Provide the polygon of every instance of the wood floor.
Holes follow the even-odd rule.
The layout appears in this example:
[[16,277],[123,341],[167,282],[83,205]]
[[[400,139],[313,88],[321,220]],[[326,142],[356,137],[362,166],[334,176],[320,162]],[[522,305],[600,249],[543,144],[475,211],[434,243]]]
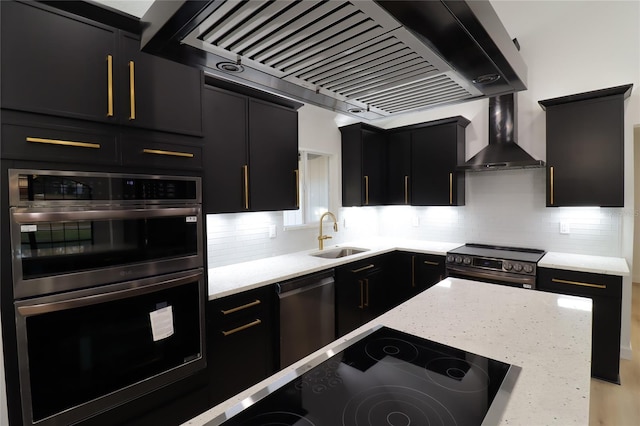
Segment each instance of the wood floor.
[[633,360],[622,359],[620,368],[621,386],[593,379],[591,381],[590,408],[590,426],[601,425],[624,426],[635,426],[640,425],[640,283],[634,283],[632,292],[632,310],[631,341],[633,353]]

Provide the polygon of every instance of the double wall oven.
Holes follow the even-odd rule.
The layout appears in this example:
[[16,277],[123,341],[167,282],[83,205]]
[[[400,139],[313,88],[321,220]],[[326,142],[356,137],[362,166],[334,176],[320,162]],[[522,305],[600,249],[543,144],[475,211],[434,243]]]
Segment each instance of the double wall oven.
[[193,177],[12,169],[9,173],[9,184],[13,286],[20,388],[23,422],[28,425],[71,424],[101,413],[197,372],[206,366],[204,335],[205,282],[203,271],[201,178]]

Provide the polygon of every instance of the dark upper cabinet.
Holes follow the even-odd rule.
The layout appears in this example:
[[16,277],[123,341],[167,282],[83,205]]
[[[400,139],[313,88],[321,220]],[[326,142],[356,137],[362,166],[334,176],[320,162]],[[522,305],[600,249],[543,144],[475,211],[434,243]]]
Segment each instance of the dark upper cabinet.
[[5,108],[107,122],[115,122],[115,108],[113,97],[109,96],[110,88],[115,90],[120,83],[113,72],[114,60],[117,48],[117,30],[80,17],[76,17],[36,3],[20,3],[3,0],[0,4],[1,12],[1,50],[2,54],[1,69],[1,106]]
[[204,204],[207,213],[223,213],[249,211],[262,211],[294,209],[298,207],[298,178],[297,171],[298,135],[297,114],[295,110],[245,96],[222,89],[206,86],[204,93],[204,123],[205,135],[204,158]]
[[624,100],[631,94],[632,84],[613,88],[541,101],[538,102],[546,112],[547,188],[547,198],[546,203],[547,207],[577,206],[624,207]]
[[2,65],[1,108],[109,123],[114,123],[193,135],[201,135],[201,101],[202,75],[199,70],[139,52],[139,43],[135,37],[119,30],[42,4],[2,1],[1,5],[2,41]]
[[591,298],[593,315],[592,324],[592,347],[591,376],[619,384],[621,312],[622,294],[622,277],[609,275],[544,268],[538,268],[537,286],[539,290],[550,292]]
[[411,205],[411,131],[406,130],[404,131],[392,132],[388,135],[387,158],[387,204],[394,205]]
[[121,90],[116,92],[119,100],[117,114],[122,123],[134,126],[190,135],[202,135],[202,91],[203,83],[201,71],[194,68],[141,52],[139,37],[131,34],[122,33],[120,39],[120,49],[117,59],[118,72],[120,73]]
[[386,135],[382,129],[361,123],[351,125],[340,128],[342,139],[341,147],[342,155],[342,203],[344,207],[355,206],[373,206],[386,204]]
[[432,122],[428,126],[411,131],[412,146],[411,163],[411,204],[422,206],[461,206],[465,204],[465,172],[456,170],[457,164],[463,163],[465,158],[465,128],[470,122],[461,116]]

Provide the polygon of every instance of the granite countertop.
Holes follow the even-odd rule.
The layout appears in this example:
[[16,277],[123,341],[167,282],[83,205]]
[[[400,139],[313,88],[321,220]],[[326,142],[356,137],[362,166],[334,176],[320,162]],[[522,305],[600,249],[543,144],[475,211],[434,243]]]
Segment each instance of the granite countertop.
[[377,238],[336,245],[326,245],[324,252],[336,247],[355,247],[368,249],[368,251],[338,259],[325,259],[309,255],[320,251],[315,249],[214,268],[208,268],[208,288],[209,300],[215,299],[252,289],[323,270],[397,250],[403,250],[420,253],[441,255],[464,244],[459,243],[437,242],[417,240],[401,240]]
[[452,278],[447,278],[440,283],[271,377],[185,423],[190,426],[213,425],[212,419],[228,410],[237,410],[239,403],[270,384],[272,389],[289,378],[294,371],[328,350],[376,325],[382,325],[518,366],[522,368],[500,423],[504,425],[556,424],[567,425],[584,425],[589,423],[589,415],[592,303],[590,299],[524,290],[510,287]]
[[608,275],[629,276],[630,272],[626,260],[623,258],[598,256],[552,252],[547,252],[544,256],[538,263],[538,267],[557,269],[562,269],[574,271],[604,274]]

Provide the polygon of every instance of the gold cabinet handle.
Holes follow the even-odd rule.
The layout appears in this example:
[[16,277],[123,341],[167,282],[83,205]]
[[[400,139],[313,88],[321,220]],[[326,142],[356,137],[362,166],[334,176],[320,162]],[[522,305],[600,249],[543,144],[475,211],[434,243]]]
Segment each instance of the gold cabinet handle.
[[365,187],[365,205],[368,205],[369,203],[369,176],[364,175]]
[[130,111],[129,120],[136,120],[136,112],[135,89],[135,66],[134,61],[129,61],[129,74],[130,96]]
[[404,190],[405,200],[405,204],[409,204],[408,188],[409,180],[409,176],[406,176],[405,174],[404,181]]
[[221,314],[226,315],[231,314],[239,311],[253,307],[261,304],[261,300],[257,299],[253,301],[243,305],[239,306],[226,310],[221,310]]
[[453,173],[449,173],[449,201],[450,205],[453,205]]
[[413,287],[415,287],[415,260],[416,256],[412,256],[412,261],[411,268],[412,272],[411,285]]
[[158,150],[154,149],[148,149],[144,148],[142,152],[146,154],[162,155],[189,158],[193,158],[195,154],[191,153],[190,153],[174,151]]
[[553,205],[554,203],[554,168],[552,165],[550,168],[550,204]]
[[114,113],[113,102],[113,59],[112,55],[107,55],[107,76],[108,90],[107,88],[108,94],[108,108],[107,117],[113,117]]
[[358,308],[363,309],[364,307],[364,284],[363,280],[359,280],[360,290],[360,304],[358,307]]
[[424,261],[424,264],[434,266],[438,266],[439,264],[438,262],[426,261]]
[[364,306],[367,307],[369,306],[369,279],[364,278],[365,284],[365,290],[366,294]]
[[56,145],[78,147],[85,148],[100,149],[101,145],[98,143],[93,143],[72,141],[49,139],[41,138],[27,137],[25,141],[32,143],[38,143]]
[[256,320],[246,324],[230,330],[226,331],[222,330],[221,332],[225,337],[233,334],[261,324],[262,321],[260,319],[256,319]]
[[374,268],[375,266],[374,264],[370,264],[370,265],[354,270],[351,270],[352,273],[357,273]]
[[563,284],[576,285],[586,287],[597,288],[602,289],[606,289],[607,287],[606,285],[598,284],[587,283],[575,281],[566,280],[553,278],[551,282]]
[[300,206],[300,181],[299,170],[297,169],[295,170],[294,170],[296,182],[296,205],[295,203],[296,208],[299,208]]
[[249,208],[249,190],[248,169],[248,165],[243,165],[242,167],[243,173],[243,177],[244,199],[244,207],[247,211]]

